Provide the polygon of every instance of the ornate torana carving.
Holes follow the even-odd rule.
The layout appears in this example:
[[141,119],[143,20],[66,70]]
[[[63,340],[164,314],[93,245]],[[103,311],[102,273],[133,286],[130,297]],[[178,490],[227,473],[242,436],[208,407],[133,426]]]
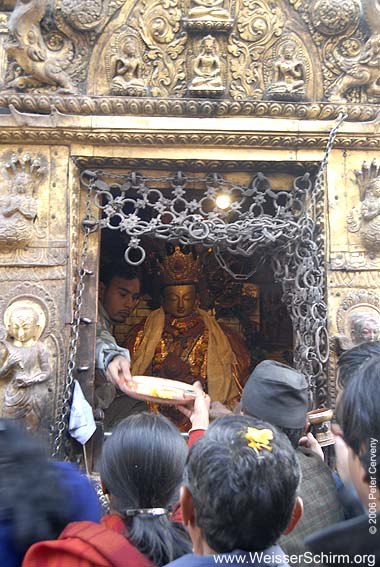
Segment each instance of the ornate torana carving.
[[10,160],[5,164],[4,171],[4,176],[7,182],[0,189],[0,249],[4,247],[19,248],[24,247],[29,244],[35,234],[36,228],[34,224],[37,215],[38,207],[38,202],[34,196],[37,185],[46,175],[46,167],[42,164],[41,159],[37,158],[33,159],[29,154],[25,154],[23,158],[19,158],[16,154],[12,154]]
[[[334,105],[347,102],[360,103],[355,112],[363,115],[368,114],[362,102],[377,103],[380,97],[380,56],[379,5],[372,0],[279,0],[275,2],[267,0],[144,0],[137,2],[118,0],[55,0],[51,4],[46,0],[18,0],[9,21],[10,36],[7,48],[9,63],[3,87],[5,91],[45,93],[51,90],[66,95],[57,97],[59,105],[67,106],[70,112],[92,113],[95,105],[106,113],[158,113],[150,97],[162,98],[157,104],[163,109],[157,114],[165,114],[169,105],[176,107],[175,114],[197,114],[193,104],[188,101],[189,94],[196,98],[228,97],[225,113],[240,113],[232,102],[245,101],[243,114],[270,114],[291,116],[294,110],[286,106],[256,108],[251,102],[265,99],[294,102],[330,100]],[[197,73],[205,67],[200,42],[208,35],[213,36],[217,46],[215,54],[218,61],[216,80]],[[67,94],[74,89],[103,99],[81,104],[79,96],[66,102]],[[18,109],[26,109],[29,103],[16,97],[10,102]],[[210,106],[203,114],[222,113]],[[46,100],[38,104],[45,106],[44,113],[51,110]],[[307,117],[318,118],[314,109],[307,112]],[[299,117],[306,118],[304,109],[299,109]],[[125,96],[132,99],[130,105],[124,103]],[[332,114],[325,106],[322,113]],[[139,98],[147,99],[142,106]]]
[[338,309],[336,320],[339,334],[337,338],[339,345],[342,350],[346,350],[364,342],[380,340],[380,299],[377,294],[363,290],[348,295]]
[[13,302],[6,310],[4,314],[4,322],[7,336],[0,343],[0,378],[8,381],[5,392],[2,410],[3,417],[22,421],[29,430],[37,430],[43,415],[47,389],[45,383],[50,377],[51,371],[48,352],[40,338],[46,326],[46,316],[40,301],[24,299]]
[[375,254],[380,244],[380,167],[376,165],[376,160],[373,160],[369,167],[364,161],[361,171],[355,171],[356,179],[360,192],[361,208],[353,208],[351,211],[347,221],[348,230],[351,232],[359,232],[363,243],[369,251]]
[[20,89],[37,88],[47,86],[62,92],[76,92],[73,83],[69,75],[64,69],[68,66],[67,53],[64,51],[64,58],[55,55],[56,42],[53,40],[53,49],[49,49],[42,35],[40,23],[46,11],[48,0],[17,0],[16,5],[8,23],[8,27],[11,35],[6,46],[8,57],[12,60],[5,83],[6,89]]

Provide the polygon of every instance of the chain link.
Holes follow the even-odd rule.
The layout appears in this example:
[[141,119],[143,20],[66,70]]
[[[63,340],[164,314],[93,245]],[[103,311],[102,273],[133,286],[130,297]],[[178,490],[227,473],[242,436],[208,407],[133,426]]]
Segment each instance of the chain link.
[[91,215],[91,191],[88,186],[86,201],[86,211],[82,226],[84,232],[83,243],[77,276],[73,307],[73,318],[71,328],[66,375],[62,393],[58,406],[57,415],[58,417],[56,425],[52,449],[52,456],[55,457],[59,455],[62,450],[62,446],[64,439],[64,435],[68,426],[68,416],[70,409],[70,404],[72,396],[73,384],[75,378],[74,374],[79,340],[79,332],[83,299],[83,295],[85,288],[85,278],[88,273],[85,267],[87,258],[90,234],[97,228],[97,223]]

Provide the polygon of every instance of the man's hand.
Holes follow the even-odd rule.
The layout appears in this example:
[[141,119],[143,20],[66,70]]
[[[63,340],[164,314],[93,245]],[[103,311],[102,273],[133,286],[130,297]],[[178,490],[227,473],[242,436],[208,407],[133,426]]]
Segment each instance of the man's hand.
[[192,429],[202,429],[207,430],[209,423],[209,410],[211,401],[209,396],[203,391],[201,383],[198,381],[193,384],[194,391],[196,392],[196,397],[194,401],[194,405],[192,408],[184,406],[177,406],[179,411],[189,418],[192,425]]
[[301,437],[299,441],[299,445],[307,448],[317,455],[324,461],[324,454],[322,448],[316,439],[311,432],[308,432],[305,436]]
[[127,386],[128,382],[130,382],[132,377],[131,378],[130,364],[127,358],[121,355],[116,355],[109,364],[107,368],[106,375],[107,379],[122,391],[128,395]]

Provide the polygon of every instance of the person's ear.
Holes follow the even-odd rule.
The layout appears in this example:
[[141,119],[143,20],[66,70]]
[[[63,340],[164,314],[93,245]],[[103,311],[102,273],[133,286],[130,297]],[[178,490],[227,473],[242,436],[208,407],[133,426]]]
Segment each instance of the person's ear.
[[106,287],[104,283],[100,281],[99,282],[98,293],[99,299],[102,303],[104,301],[105,297]]
[[193,499],[190,490],[185,486],[181,486],[180,493],[180,501],[182,513],[183,520],[183,524],[186,526],[190,525],[194,525],[195,515],[193,503]]
[[285,530],[283,533],[285,535],[289,534],[296,526],[301,518],[303,514],[303,508],[304,510],[302,498],[298,496],[294,505],[291,517]]

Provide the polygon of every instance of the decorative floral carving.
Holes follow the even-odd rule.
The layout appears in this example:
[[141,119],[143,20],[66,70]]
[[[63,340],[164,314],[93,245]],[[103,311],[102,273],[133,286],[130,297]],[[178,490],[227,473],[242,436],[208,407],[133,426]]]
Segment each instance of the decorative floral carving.
[[24,159],[20,159],[14,153],[5,165],[4,177],[7,179],[7,194],[0,197],[0,247],[6,247],[17,248],[24,247],[30,243],[36,231],[34,221],[37,215],[38,206],[38,202],[33,195],[37,184],[46,174],[46,169],[42,164],[40,158],[32,159],[29,154],[25,154]]
[[361,12],[361,5],[359,0],[318,0],[313,3],[311,14],[313,24],[318,31],[327,35],[334,35],[346,33],[350,28],[355,28],[358,24]]
[[185,60],[183,56],[187,40],[187,33],[180,33],[181,15],[177,0],[154,0],[150,2],[144,0],[139,11],[139,29],[143,39],[148,48],[147,55],[152,67],[149,83],[152,95],[164,97],[174,93],[184,93],[186,88],[184,81],[185,77]]
[[62,0],[61,5],[62,15],[71,26],[79,30],[91,30],[101,25],[105,20],[108,14],[108,8],[109,0]]
[[263,61],[268,50],[276,39],[282,34],[285,18],[278,6],[269,6],[265,0],[242,0],[235,9],[238,15],[237,24],[237,33],[231,35],[228,45],[228,52],[233,56],[230,61],[230,67],[232,78],[230,89],[230,94],[234,99],[239,100],[249,97],[256,99],[261,99],[264,92]]

